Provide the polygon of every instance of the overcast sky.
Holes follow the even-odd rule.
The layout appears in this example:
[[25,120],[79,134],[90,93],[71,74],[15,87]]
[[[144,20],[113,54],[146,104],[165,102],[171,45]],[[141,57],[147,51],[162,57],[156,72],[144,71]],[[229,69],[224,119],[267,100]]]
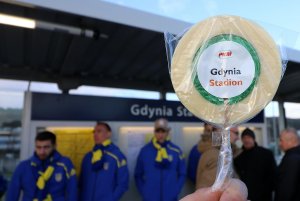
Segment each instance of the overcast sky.
[[198,22],[206,18],[217,15],[237,15],[254,21],[262,26],[273,36],[274,40],[278,43],[282,40],[288,47],[294,48],[300,50],[300,5],[299,1],[293,0],[284,1],[280,0],[229,0],[225,1],[221,0],[141,0],[105,0],[105,1],[157,14],[192,23]]

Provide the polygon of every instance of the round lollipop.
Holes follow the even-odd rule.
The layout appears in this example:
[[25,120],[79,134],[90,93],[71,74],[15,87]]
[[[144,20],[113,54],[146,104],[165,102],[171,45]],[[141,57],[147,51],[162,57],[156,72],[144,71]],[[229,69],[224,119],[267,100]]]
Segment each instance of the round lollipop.
[[222,125],[226,122],[227,125],[237,124],[246,121],[262,110],[273,98],[280,82],[282,71],[280,53],[275,43],[266,31],[259,26],[251,22],[240,17],[232,16],[216,16],[208,19],[196,24],[188,31],[184,35],[176,47],[171,64],[171,78],[174,89],[180,100],[187,109],[195,115],[204,120],[213,124]]
[[230,135],[229,131],[230,126],[243,122],[251,118],[259,112],[273,99],[281,79],[282,73],[282,65],[279,51],[275,43],[266,31],[256,24],[240,17],[234,16],[215,16],[193,25],[183,36],[175,49],[171,64],[171,78],[174,89],[180,100],[186,108],[196,116],[205,121],[224,129],[222,133],[222,145],[220,149],[219,166],[216,180],[213,187],[217,189],[221,188],[227,178],[231,177],[231,173],[232,155],[230,143]]

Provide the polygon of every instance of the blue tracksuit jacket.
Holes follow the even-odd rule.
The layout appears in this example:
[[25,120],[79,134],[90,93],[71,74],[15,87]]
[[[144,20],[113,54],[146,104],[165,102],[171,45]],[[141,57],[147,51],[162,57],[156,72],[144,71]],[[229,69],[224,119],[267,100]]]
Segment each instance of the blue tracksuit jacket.
[[135,170],[135,179],[137,187],[144,201],[178,201],[178,196],[184,184],[185,180],[186,169],[184,160],[182,152],[179,147],[178,147],[171,142],[168,142],[167,149],[168,155],[171,162],[170,166],[166,168],[160,168],[155,164],[155,160],[157,153],[157,149],[153,146],[152,142],[150,142],[142,148],[139,154]]
[[77,201],[77,184],[75,171],[72,162],[67,158],[61,155],[55,150],[51,157],[46,160],[42,161],[34,154],[32,157],[27,160],[21,162],[17,167],[14,173],[7,192],[6,195],[6,201],[18,201],[21,191],[23,195],[21,201],[33,201],[34,198],[38,198],[38,201],[42,201],[43,198],[39,197],[38,189],[36,185],[39,176],[38,171],[44,172],[48,166],[48,165],[52,165],[54,167],[54,171],[51,176],[49,180],[46,182],[45,191],[46,194],[50,193],[52,197],[52,201]]
[[129,178],[129,174],[126,159],[118,147],[113,144],[111,144],[105,148],[103,156],[103,167],[99,170],[93,170],[91,161],[92,159],[92,152],[87,153],[84,158],[82,162],[81,173],[79,182],[80,194],[80,201],[118,201],[121,197],[128,189]]
[[200,157],[201,157],[201,154],[198,149],[198,144],[196,144],[191,150],[189,155],[188,164],[187,175],[190,180],[194,183],[196,182],[196,177],[197,169]]

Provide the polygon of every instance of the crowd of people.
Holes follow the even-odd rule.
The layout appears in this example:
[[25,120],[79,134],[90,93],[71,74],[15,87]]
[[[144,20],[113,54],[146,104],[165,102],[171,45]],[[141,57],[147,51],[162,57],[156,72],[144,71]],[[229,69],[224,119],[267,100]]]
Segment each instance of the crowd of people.
[[[248,200],[255,201],[300,201],[300,144],[296,130],[291,128],[283,130],[280,135],[280,148],[285,154],[278,168],[271,151],[258,145],[254,131],[248,128],[242,131],[241,140],[243,145],[240,149],[235,143],[239,138],[239,129],[235,127],[230,128],[230,141],[233,154],[233,176],[226,188],[221,191],[212,191],[210,188],[214,183],[218,167],[219,146],[212,146],[212,131],[217,133],[218,129],[206,123],[200,140],[191,150],[188,159],[187,170],[182,150],[169,139],[170,128],[166,119],[161,118],[154,122],[154,134],[152,138],[139,152],[134,172],[135,183],[143,201],[177,201],[187,176],[194,184],[196,192],[181,199],[185,201],[217,201],[221,200],[240,201]],[[112,134],[111,126],[104,122],[98,122],[94,128],[93,135],[95,144],[92,150],[85,155],[82,161],[81,171],[78,178],[74,167],[70,159],[60,154],[56,147],[56,135],[49,131],[44,131],[37,134],[35,140],[35,151],[32,156],[18,165],[8,185],[6,180],[0,175],[0,197],[6,190],[5,197],[6,201],[66,201],[119,201],[129,187],[129,174],[126,156],[121,151],[111,140]]]
[[[300,144],[299,137],[296,130],[292,128],[285,129],[280,134],[280,138],[279,145],[281,149],[285,154],[279,165],[277,167],[272,151],[258,145],[256,141],[256,136],[253,130],[246,128],[241,134],[242,147],[240,148],[235,144],[239,137],[239,132],[237,127],[230,128],[230,139],[233,156],[233,178],[239,179],[244,183],[239,183],[239,188],[245,184],[248,190],[247,199],[253,201],[296,201],[300,200]],[[195,190],[202,189],[198,191],[192,196],[205,194],[203,190],[213,185],[216,176],[218,165],[218,147],[213,147],[212,144],[211,134],[208,132],[212,132],[217,128],[211,128],[209,124],[205,124],[201,140],[194,146],[198,149],[193,148],[190,153],[188,164],[188,170],[193,170],[197,166],[197,172],[194,177],[189,171],[188,176],[195,185]],[[183,199],[186,201],[200,201],[203,199]],[[214,199],[208,199],[207,201],[216,200]],[[198,152],[196,155],[195,150]],[[236,187],[238,185],[232,185]]]

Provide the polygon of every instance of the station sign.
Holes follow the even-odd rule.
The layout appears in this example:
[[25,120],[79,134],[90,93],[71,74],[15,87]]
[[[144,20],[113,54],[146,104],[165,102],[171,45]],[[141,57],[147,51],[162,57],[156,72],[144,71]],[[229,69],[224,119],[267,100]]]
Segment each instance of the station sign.
[[[96,96],[69,95],[63,94],[32,93],[31,118],[33,120],[45,120],[68,121],[139,121],[137,122],[153,121],[158,118],[164,117],[170,121],[183,122],[202,122],[191,113],[178,101],[156,100],[137,99],[129,98],[102,97]],[[264,113],[261,112],[248,122],[253,123],[264,123]]]

